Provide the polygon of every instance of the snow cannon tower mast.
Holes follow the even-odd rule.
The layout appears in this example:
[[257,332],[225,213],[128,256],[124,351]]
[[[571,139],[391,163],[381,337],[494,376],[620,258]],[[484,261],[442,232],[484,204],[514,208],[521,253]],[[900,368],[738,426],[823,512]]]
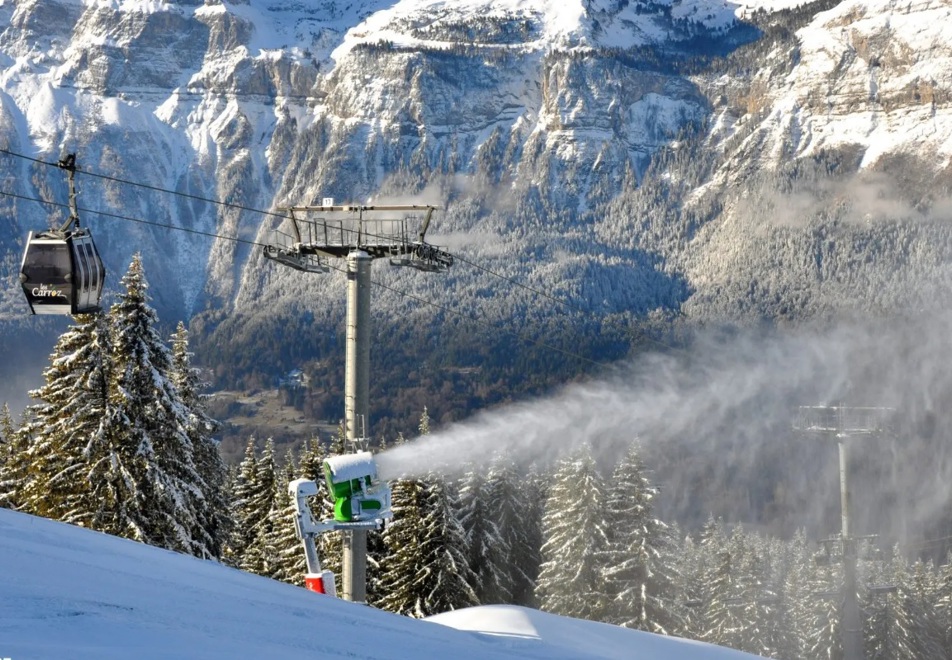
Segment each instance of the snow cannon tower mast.
[[296,513],[295,526],[298,537],[302,540],[306,555],[307,571],[305,582],[307,588],[315,592],[336,596],[335,576],[331,571],[322,569],[317,551],[315,538],[320,534],[331,531],[366,531],[379,529],[386,519],[392,518],[390,486],[378,479],[375,460],[370,452],[360,451],[354,454],[338,456],[325,460],[323,467],[328,490],[335,502],[335,516],[332,520],[316,521],[310,508],[309,499],[319,493],[318,482],[306,479],[299,479],[289,483],[289,491],[294,499]]

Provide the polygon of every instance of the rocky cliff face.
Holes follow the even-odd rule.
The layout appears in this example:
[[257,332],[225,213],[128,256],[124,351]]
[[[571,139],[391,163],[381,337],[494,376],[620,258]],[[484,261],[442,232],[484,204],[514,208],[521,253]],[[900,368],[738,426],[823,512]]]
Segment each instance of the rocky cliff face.
[[[209,310],[213,323],[240,324],[258,314],[311,314],[316,328],[337,322],[342,300],[342,275],[308,276],[266,262],[254,242],[265,242],[280,219],[261,211],[333,197],[341,201],[425,201],[447,206],[430,236],[465,259],[438,281],[379,267],[374,274],[385,285],[525,329],[566,309],[485,271],[489,270],[566,300],[596,328],[608,318],[626,325],[676,312],[692,318],[790,318],[919,304],[948,287],[951,133],[949,45],[942,35],[952,9],[948,0],[849,0],[758,12],[715,0],[522,0],[437,3],[424,0],[300,3],[271,0],[102,3],[83,0],[3,1],[0,12],[0,147],[47,163],[75,150],[83,167],[111,178],[81,177],[81,207],[105,254],[114,289],[133,252],[141,249],[162,316],[171,320]],[[66,202],[61,172],[14,155],[0,155],[1,190],[21,197],[1,197],[4,287],[0,295],[0,315],[14,323],[26,313],[13,279],[25,233],[63,215],[63,209],[22,198]],[[376,293],[383,319],[399,316],[424,323],[435,314],[384,288]]]

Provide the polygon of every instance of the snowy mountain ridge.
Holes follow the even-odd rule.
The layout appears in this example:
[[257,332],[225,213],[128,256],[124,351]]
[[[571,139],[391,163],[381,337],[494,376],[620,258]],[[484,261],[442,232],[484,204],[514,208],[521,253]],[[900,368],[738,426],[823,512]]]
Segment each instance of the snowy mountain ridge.
[[[157,308],[170,321],[205,313],[208,332],[243,333],[236,328],[265,310],[280,319],[303,318],[321,335],[337,327],[342,307],[342,273],[308,277],[266,261],[259,250],[282,220],[275,208],[321,200],[429,202],[447,207],[431,228],[430,239],[484,268],[457,267],[441,281],[378,267],[374,273],[386,287],[374,300],[382,320],[429,327],[433,310],[409,304],[400,291],[496,321],[545,326],[561,308],[486,271],[548,293],[593,316],[583,334],[606,322],[628,325],[676,315],[689,321],[811,317],[847,308],[892,309],[946,286],[951,243],[935,219],[947,216],[952,136],[949,45],[942,32],[952,6],[949,0],[824,0],[810,5],[776,2],[570,0],[295,2],[101,2],[89,0],[2,0],[0,15],[0,148],[51,163],[70,150],[89,171],[152,187],[87,176],[80,179],[81,204],[112,275],[123,272],[133,251],[142,249]],[[3,273],[10,285],[0,290],[0,318],[22,329],[24,306],[14,278],[25,233],[65,214],[31,199],[66,202],[61,171],[5,154],[0,159],[3,199]],[[817,268],[814,239],[804,228],[826,224],[832,207],[858,232],[865,216],[917,237],[908,264],[890,235],[861,239],[881,256],[855,289],[855,243],[843,240]]]
[[951,3],[932,0],[869,2],[849,0],[816,15],[815,20],[797,33],[799,45],[798,60],[792,71],[776,80],[769,80],[767,67],[754,76],[754,86],[764,91],[764,98],[750,100],[767,110],[761,129],[770,135],[769,142],[756,145],[774,167],[785,158],[808,158],[824,150],[859,144],[866,150],[859,166],[864,169],[895,153],[928,154],[936,171],[949,168],[952,153],[952,110],[949,106],[947,78],[952,64],[952,48],[947,37],[952,13]]

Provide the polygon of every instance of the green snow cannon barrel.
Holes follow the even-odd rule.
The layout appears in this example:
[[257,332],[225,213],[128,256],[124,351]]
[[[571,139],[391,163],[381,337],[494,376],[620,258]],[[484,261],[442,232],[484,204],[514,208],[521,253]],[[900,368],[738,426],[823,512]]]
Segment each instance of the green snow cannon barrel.
[[371,452],[361,451],[354,454],[342,455],[329,458],[324,461],[323,467],[328,490],[334,500],[335,520],[339,522],[358,522],[392,517],[391,506],[391,491],[388,485],[380,481],[377,475],[376,463]]

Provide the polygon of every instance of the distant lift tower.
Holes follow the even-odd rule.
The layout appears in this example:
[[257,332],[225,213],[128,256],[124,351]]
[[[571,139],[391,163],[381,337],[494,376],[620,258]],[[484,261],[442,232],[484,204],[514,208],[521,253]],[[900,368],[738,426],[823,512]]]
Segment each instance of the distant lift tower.
[[[428,272],[443,272],[453,265],[452,255],[426,242],[426,233],[433,215],[438,208],[430,205],[334,205],[333,200],[325,198],[322,206],[297,206],[279,209],[288,214],[287,221],[274,233],[273,242],[264,247],[265,257],[298,270],[319,273],[329,271],[328,258],[347,258],[347,307],[345,373],[345,435],[354,450],[367,449],[367,424],[369,408],[370,300],[370,276],[372,260],[387,257],[392,265],[409,267]],[[342,568],[342,598],[356,602],[366,602],[366,564],[367,530],[355,529],[345,534]]]
[[848,482],[849,450],[855,439],[880,435],[886,432],[893,409],[874,407],[800,406],[796,430],[837,441],[839,450],[839,462],[841,517],[841,538],[844,572],[843,598],[840,623],[844,660],[865,660],[862,618],[858,601],[857,584],[857,539],[852,535],[849,516],[850,506],[850,494]]

